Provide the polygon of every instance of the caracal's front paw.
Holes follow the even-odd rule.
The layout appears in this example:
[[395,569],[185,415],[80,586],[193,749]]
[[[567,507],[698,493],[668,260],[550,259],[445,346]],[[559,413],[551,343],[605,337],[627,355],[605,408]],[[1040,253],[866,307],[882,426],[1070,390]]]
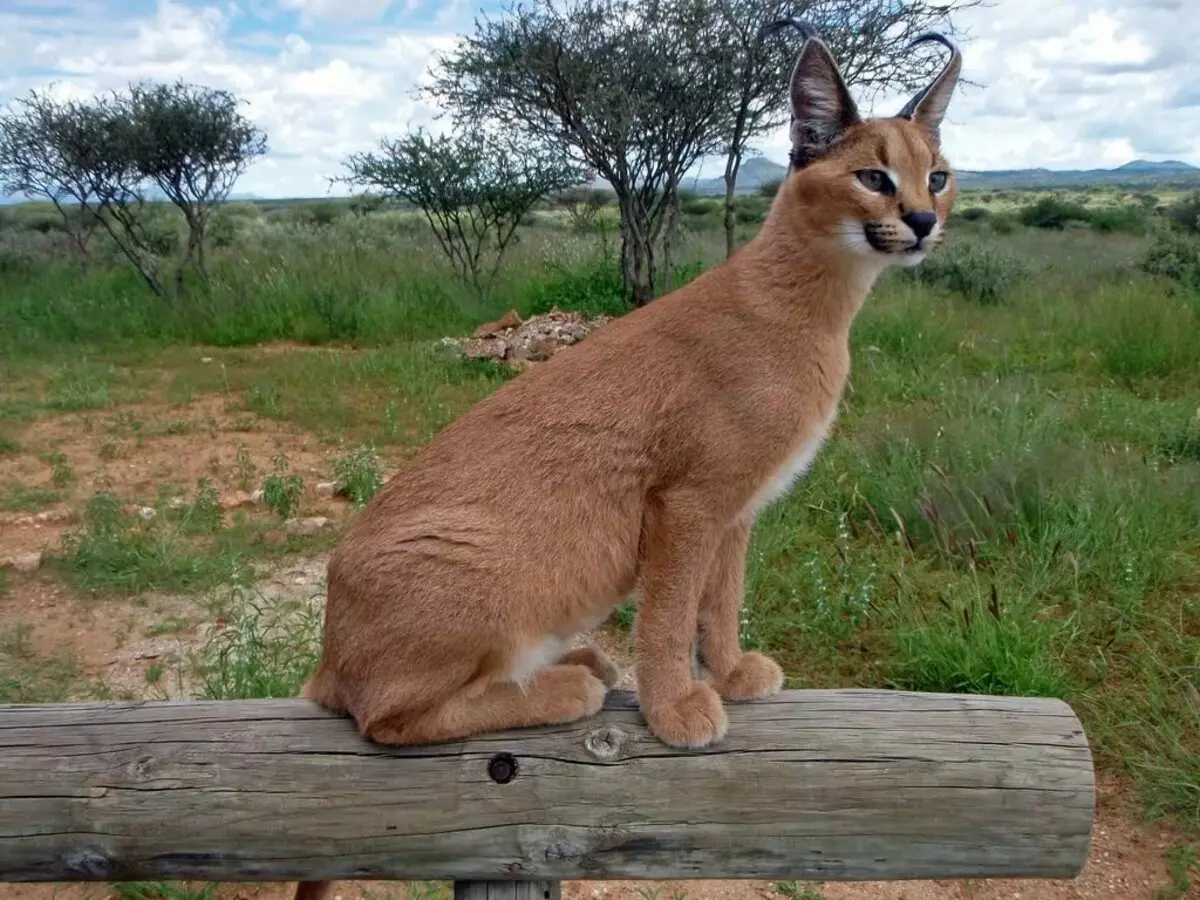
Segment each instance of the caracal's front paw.
[[604,704],[608,688],[587,666],[571,664],[553,667],[545,672],[546,683],[539,686],[546,706],[544,719],[548,722],[563,724],[597,714]]
[[620,678],[620,671],[607,655],[595,647],[591,645],[567,652],[558,662],[562,664],[584,665],[609,688],[615,687]]
[[715,681],[715,687],[721,697],[730,701],[744,701],[760,699],[776,694],[781,690],[784,679],[782,669],[774,660],[756,651],[750,651],[743,654],[738,663],[726,678]]
[[643,710],[651,731],[666,744],[677,747],[700,748],[721,740],[725,735],[728,724],[727,716],[721,699],[711,686],[703,682],[694,682],[691,691],[680,699],[650,705]]

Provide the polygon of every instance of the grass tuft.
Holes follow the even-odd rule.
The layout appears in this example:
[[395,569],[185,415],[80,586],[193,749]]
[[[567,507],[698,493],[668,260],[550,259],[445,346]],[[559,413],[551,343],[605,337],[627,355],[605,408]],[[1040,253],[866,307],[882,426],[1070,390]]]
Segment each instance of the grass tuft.
[[233,601],[236,609],[226,626],[215,632],[203,649],[198,667],[201,684],[199,699],[294,698],[315,666],[320,653],[321,615],[310,605],[239,596]]

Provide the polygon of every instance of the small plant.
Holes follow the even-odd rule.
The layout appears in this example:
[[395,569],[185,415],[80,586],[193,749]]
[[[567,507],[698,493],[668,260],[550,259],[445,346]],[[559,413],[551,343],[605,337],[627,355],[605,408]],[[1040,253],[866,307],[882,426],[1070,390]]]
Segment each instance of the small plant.
[[214,883],[202,883],[195,886],[182,882],[152,881],[150,882],[116,882],[109,885],[112,891],[122,900],[214,900],[218,885]]
[[55,487],[61,488],[72,482],[76,475],[61,450],[56,449],[46,453],[42,458],[51,468],[51,480]]
[[20,444],[16,440],[0,434],[0,455],[14,455],[20,453],[22,449]]
[[238,610],[230,623],[215,633],[202,650],[198,667],[201,683],[199,699],[236,699],[294,697],[315,667],[320,650],[321,620],[319,613],[307,604],[243,601],[235,597]]
[[348,497],[355,506],[365,505],[373,497],[383,484],[382,472],[374,449],[366,445],[362,445],[337,458],[333,465],[333,473],[338,486],[338,491]]
[[774,884],[775,891],[788,900],[825,900],[825,896],[819,889],[798,881],[781,881]]
[[190,533],[215,533],[221,528],[223,521],[223,510],[220,503],[220,496],[214,484],[207,477],[198,479],[196,498],[184,509],[183,522],[184,530]]
[[254,483],[258,471],[248,448],[243,441],[238,441],[235,462],[235,474],[236,482],[240,490],[248,492]]
[[281,518],[289,518],[298,507],[304,492],[304,480],[298,473],[288,473],[288,461],[286,456],[281,450],[273,459],[273,472],[263,483],[263,503]]
[[924,283],[948,288],[970,301],[982,305],[995,305],[1003,302],[1013,288],[1024,282],[1029,276],[1029,269],[1021,260],[1001,250],[973,243],[957,243],[929,256],[921,265],[904,272]]

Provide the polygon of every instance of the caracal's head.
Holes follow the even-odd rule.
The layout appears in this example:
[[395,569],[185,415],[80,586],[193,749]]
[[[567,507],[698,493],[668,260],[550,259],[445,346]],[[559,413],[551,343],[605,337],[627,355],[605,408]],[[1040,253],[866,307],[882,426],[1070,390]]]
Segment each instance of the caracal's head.
[[944,225],[956,195],[954,175],[940,148],[940,126],[961,70],[961,54],[946,38],[936,34],[923,35],[913,42],[937,41],[950,49],[951,56],[939,75],[894,117],[862,119],[828,47],[805,26],[793,21],[806,37],[791,80],[792,140],[789,175],[780,189],[797,202],[789,204],[807,235],[858,261],[879,266],[917,264],[942,241]]

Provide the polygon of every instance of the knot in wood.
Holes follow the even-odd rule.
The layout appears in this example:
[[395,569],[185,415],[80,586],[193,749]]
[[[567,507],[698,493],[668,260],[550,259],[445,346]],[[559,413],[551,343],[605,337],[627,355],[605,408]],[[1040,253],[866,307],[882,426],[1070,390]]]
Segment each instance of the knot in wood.
[[84,848],[79,850],[67,852],[63,855],[62,860],[64,867],[73,874],[84,877],[93,878],[109,874],[113,868],[113,862],[107,854],[94,848]]
[[554,836],[547,844],[544,851],[544,858],[550,862],[568,862],[581,859],[584,855],[584,850],[568,838],[564,836]]
[[620,755],[629,737],[622,729],[612,726],[605,726],[595,729],[587,734],[584,741],[585,748],[592,756],[605,761],[616,759]]
[[511,753],[503,752],[495,755],[489,761],[487,770],[490,778],[496,783],[505,784],[511,781],[516,775],[518,771],[518,766],[516,758]]

